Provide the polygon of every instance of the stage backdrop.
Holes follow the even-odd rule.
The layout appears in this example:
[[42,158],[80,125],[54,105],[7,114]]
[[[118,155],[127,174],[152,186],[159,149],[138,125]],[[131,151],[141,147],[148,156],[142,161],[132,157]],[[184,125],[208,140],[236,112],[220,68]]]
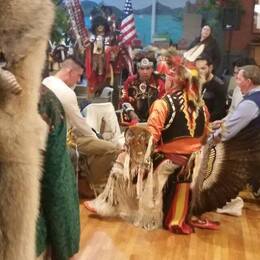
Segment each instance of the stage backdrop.
[[[157,35],[165,35],[174,43],[178,43],[185,35],[184,30],[187,30],[189,26],[184,29],[184,20],[186,16],[183,14],[188,11],[192,13],[192,10],[196,10],[197,6],[201,4],[202,0],[192,0],[188,1],[184,0],[157,0],[156,10],[156,14],[155,31]],[[142,41],[143,45],[147,45],[151,43],[151,22],[152,4],[152,0],[132,0],[133,9],[134,9],[136,28],[137,28],[138,38]],[[122,11],[124,7],[125,0],[91,0],[93,1],[85,0],[81,0],[85,16],[86,25],[89,29],[90,25],[90,21],[89,18],[91,9],[101,3],[108,6],[112,6],[117,16],[122,15]],[[196,23],[196,28],[192,28],[192,33],[196,33],[199,31],[199,27]]]

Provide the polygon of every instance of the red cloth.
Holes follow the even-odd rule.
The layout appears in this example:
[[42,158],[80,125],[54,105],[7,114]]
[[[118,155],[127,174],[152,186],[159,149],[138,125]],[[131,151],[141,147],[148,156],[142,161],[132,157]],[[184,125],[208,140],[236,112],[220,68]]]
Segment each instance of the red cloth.
[[105,52],[105,67],[103,75],[97,75],[97,73],[96,72],[92,70],[92,57],[91,46],[88,46],[85,51],[85,65],[86,69],[85,74],[86,72],[86,78],[88,82],[88,89],[89,93],[94,93],[99,89],[103,87],[104,87],[108,72],[109,74],[110,72],[110,65],[111,55],[110,48],[107,48]]
[[171,206],[166,216],[165,222],[164,224],[166,228],[174,233],[185,234],[189,234],[193,232],[193,230],[191,226],[186,221],[187,216],[189,207],[189,199],[190,187],[190,183],[178,183],[176,184],[176,188],[172,201]]
[[188,162],[189,156],[185,155],[177,154],[165,154],[165,157],[170,160],[175,164],[182,166],[186,166],[187,162]]
[[85,62],[86,76],[87,80],[89,80],[91,76],[92,70],[92,61],[91,57],[92,57],[91,51],[91,47],[87,47],[89,48],[86,48],[85,53]]

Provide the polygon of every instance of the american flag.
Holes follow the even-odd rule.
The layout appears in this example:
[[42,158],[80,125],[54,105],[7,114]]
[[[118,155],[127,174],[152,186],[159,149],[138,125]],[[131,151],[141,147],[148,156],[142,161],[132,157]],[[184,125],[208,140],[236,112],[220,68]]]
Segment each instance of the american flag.
[[121,43],[123,43],[127,45],[130,45],[133,40],[137,38],[133,11],[132,4],[131,0],[126,0],[125,2],[123,19],[122,20],[120,29],[121,33]]

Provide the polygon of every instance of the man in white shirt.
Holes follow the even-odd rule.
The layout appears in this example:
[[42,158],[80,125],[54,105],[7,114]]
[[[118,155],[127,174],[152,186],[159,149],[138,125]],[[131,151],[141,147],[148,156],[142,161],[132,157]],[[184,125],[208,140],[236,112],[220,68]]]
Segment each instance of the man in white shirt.
[[65,60],[62,64],[61,69],[57,72],[55,76],[51,76],[44,79],[42,83],[44,85],[52,91],[57,97],[63,106],[67,120],[68,128],[72,127],[76,138],[77,147],[79,152],[87,157],[88,167],[88,174],[92,184],[103,185],[105,184],[114,160],[115,160],[119,150],[113,143],[98,139],[95,133],[87,123],[83,116],[81,114],[78,106],[76,94],[73,90],[76,84],[79,80],[84,70],[84,66],[78,61],[72,57]]

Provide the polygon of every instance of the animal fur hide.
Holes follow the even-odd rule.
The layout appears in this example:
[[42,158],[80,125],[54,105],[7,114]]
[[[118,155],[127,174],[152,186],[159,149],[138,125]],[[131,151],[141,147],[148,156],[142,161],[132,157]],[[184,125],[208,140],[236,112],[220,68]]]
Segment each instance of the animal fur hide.
[[28,260],[35,259],[35,233],[39,202],[39,182],[41,175],[41,158],[40,154],[41,140],[46,131],[45,125],[39,115],[37,110],[41,73],[44,63],[46,46],[53,18],[53,6],[50,0],[0,0],[0,52],[4,55],[6,62],[5,68],[0,68],[0,259],[11,260],[17,259],[22,260]]

